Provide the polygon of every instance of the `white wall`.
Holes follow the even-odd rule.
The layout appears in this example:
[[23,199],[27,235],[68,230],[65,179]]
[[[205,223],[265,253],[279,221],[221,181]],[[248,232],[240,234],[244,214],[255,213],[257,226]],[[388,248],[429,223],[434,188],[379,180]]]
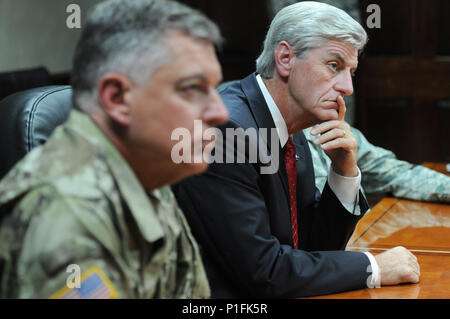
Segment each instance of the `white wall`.
[[41,66],[45,66],[52,73],[57,73],[70,71],[74,49],[82,29],[69,29],[66,25],[66,21],[70,13],[66,13],[67,6],[72,3],[80,5],[81,11],[81,26],[83,26],[88,9],[102,0],[0,0],[0,72],[18,70]]

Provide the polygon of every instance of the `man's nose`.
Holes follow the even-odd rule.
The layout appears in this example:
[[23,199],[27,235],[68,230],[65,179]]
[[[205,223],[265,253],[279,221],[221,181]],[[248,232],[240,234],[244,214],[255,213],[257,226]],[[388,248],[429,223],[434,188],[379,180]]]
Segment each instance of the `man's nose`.
[[352,76],[350,72],[342,72],[337,80],[336,86],[336,90],[340,92],[344,95],[352,95],[354,90],[353,89],[353,83]]
[[220,96],[215,89],[211,89],[210,97],[207,102],[208,104],[206,109],[203,115],[203,120],[207,123],[212,126],[216,126],[226,122],[229,117],[229,113],[222,100]]

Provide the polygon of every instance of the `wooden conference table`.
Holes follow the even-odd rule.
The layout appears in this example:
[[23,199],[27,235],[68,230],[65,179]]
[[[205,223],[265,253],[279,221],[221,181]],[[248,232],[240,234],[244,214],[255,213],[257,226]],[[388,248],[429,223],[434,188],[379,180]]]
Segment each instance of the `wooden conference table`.
[[[346,250],[357,251],[367,251],[376,254],[397,246],[403,246],[409,249],[418,259],[421,269],[420,283],[414,284],[405,284],[394,286],[384,286],[380,288],[364,289],[329,295],[321,296],[313,298],[342,299],[383,299],[387,298],[432,299],[450,299],[450,205],[444,204],[429,203],[393,198],[384,198],[372,208],[371,212],[362,218],[358,224],[347,246]],[[424,163],[423,165],[449,175],[446,171],[444,163]]]

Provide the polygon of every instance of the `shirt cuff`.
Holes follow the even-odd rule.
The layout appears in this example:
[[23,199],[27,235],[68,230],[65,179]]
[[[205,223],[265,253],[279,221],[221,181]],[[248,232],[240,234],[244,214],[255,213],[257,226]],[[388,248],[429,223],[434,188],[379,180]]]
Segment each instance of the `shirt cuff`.
[[371,288],[377,287],[377,288],[381,287],[381,281],[379,267],[376,261],[376,260],[372,254],[368,252],[364,252],[368,258],[370,262],[370,269],[372,273],[370,282],[368,281],[367,283],[370,289]]
[[340,175],[335,172],[331,165],[328,177],[328,183],[331,189],[335,194],[338,199],[347,211],[353,214],[357,215],[361,214],[359,209],[355,210],[355,206],[359,201],[359,192],[361,181],[361,173],[358,167],[358,175],[354,177],[349,177]]

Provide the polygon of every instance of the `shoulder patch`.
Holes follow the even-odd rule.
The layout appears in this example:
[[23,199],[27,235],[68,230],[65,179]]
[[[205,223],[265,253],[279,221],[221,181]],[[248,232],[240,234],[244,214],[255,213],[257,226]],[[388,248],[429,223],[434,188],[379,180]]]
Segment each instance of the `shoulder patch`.
[[49,299],[118,299],[118,293],[116,289],[112,283],[100,267],[95,266],[90,268],[81,274],[80,283],[80,287],[69,288],[67,285],[50,297]]

